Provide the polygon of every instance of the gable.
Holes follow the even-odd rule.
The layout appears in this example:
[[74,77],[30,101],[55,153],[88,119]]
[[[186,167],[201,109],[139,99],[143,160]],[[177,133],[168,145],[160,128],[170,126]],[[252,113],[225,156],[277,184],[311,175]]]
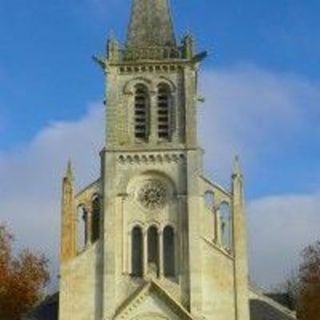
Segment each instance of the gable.
[[127,299],[119,309],[114,319],[117,320],[123,319],[138,320],[147,320],[151,319],[164,320],[179,320],[183,319],[190,320],[195,320],[182,305],[177,301],[155,281],[151,281],[139,289],[132,296]]
[[166,303],[153,292],[149,292],[149,294],[145,297],[143,302],[135,307],[129,314],[128,319],[137,320],[147,320],[151,319],[164,320],[179,320],[178,316],[171,309]]

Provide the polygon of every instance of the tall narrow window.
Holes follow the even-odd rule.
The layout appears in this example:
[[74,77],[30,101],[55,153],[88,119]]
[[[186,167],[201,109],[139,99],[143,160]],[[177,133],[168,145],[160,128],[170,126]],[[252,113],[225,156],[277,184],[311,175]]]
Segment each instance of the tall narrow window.
[[100,213],[101,209],[100,204],[100,200],[98,196],[97,196],[93,199],[92,204],[92,226],[91,241],[94,242],[98,240],[100,235]]
[[148,265],[151,270],[155,270],[155,271],[158,275],[159,269],[159,247],[158,236],[158,232],[157,228],[153,226],[149,228],[148,233]]
[[215,201],[215,197],[213,192],[209,191],[207,191],[204,196],[204,198],[205,204],[207,208],[213,211],[214,209]]
[[175,237],[173,228],[169,226],[164,229],[163,238],[164,259],[164,273],[165,277],[174,277],[175,275],[175,244],[174,237]]
[[88,214],[86,210],[83,206],[79,206],[78,208],[77,217],[77,251],[80,253],[85,249],[88,242]]
[[135,126],[134,128],[135,132],[135,138],[141,141],[143,141],[147,142],[149,134],[149,100],[148,91],[146,87],[142,85],[138,85],[136,88],[135,95],[135,108],[134,112]]
[[230,250],[231,248],[232,250],[232,219],[230,206],[227,202],[223,202],[220,207],[221,230],[222,243],[225,248]]
[[158,137],[162,140],[169,140],[170,138],[170,88],[165,84],[161,84],[158,88]]
[[204,197],[205,205],[208,210],[212,215],[213,225],[212,234],[214,239],[217,239],[217,217],[215,207],[215,196],[213,192],[211,191],[207,191],[206,193],[205,191]]
[[132,260],[132,273],[131,271],[132,276],[137,277],[142,277],[143,275],[143,234],[141,228],[137,226],[132,231],[132,246],[131,250]]

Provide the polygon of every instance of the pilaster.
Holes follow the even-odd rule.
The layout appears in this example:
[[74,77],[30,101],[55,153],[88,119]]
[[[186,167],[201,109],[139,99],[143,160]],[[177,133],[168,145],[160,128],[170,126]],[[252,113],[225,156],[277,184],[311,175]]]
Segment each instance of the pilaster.
[[188,188],[187,193],[187,211],[188,227],[187,231],[188,243],[188,258],[190,295],[190,310],[193,315],[197,316],[201,316],[202,312],[202,257],[200,237],[201,233],[200,204],[200,200],[199,177],[201,172],[200,157],[200,149],[192,151],[188,151],[187,163],[188,161],[187,170],[187,184]]
[[196,100],[197,96],[196,79],[196,71],[197,73],[196,67],[192,63],[184,68],[184,93],[183,91],[185,102],[184,100],[185,110],[185,124],[186,144],[188,148],[193,148],[197,146],[197,118],[196,105],[197,101]]
[[239,159],[236,157],[234,172],[232,178],[232,197],[233,219],[233,238],[234,260],[235,295],[235,309],[236,311],[235,320],[246,320],[250,319],[249,304],[249,296],[248,266],[247,237],[245,209],[244,191],[243,176],[239,164]]
[[76,234],[75,200],[74,181],[73,173],[71,164],[69,162],[67,172],[63,180],[63,186],[62,207],[61,230],[61,264],[73,259],[76,255],[77,251]]
[[104,214],[103,222],[104,220],[103,233],[103,316],[105,320],[111,320],[114,314],[116,306],[117,286],[116,287],[117,265],[116,259],[118,254],[116,244],[116,236],[117,228],[116,224],[117,204],[114,183],[116,166],[115,165],[116,162],[112,153],[103,150],[102,155],[102,164],[104,168],[103,173],[103,193],[104,195],[103,200]]
[[163,233],[162,229],[159,233],[159,276],[161,279],[164,275],[164,262],[163,258],[164,256],[163,239]]

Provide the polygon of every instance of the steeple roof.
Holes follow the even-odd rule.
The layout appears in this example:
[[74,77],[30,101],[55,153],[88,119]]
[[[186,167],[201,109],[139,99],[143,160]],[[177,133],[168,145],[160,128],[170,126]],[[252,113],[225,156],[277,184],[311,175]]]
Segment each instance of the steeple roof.
[[73,181],[74,180],[74,176],[72,164],[71,160],[69,160],[67,166],[66,174],[65,175],[65,179],[66,177],[69,181]]
[[233,175],[236,176],[242,176],[242,171],[240,162],[240,158],[239,155],[236,155],[234,159],[233,168]]
[[128,32],[127,41],[127,47],[132,48],[164,47],[175,47],[176,43],[173,25],[168,2],[170,0],[133,0],[131,19]]

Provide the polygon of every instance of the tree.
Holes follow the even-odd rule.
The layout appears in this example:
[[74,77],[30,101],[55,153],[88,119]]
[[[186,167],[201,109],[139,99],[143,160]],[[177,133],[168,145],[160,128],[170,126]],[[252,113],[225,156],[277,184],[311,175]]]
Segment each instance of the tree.
[[303,251],[303,261],[300,267],[299,276],[299,280],[300,286],[298,302],[298,318],[302,320],[320,320],[320,240],[314,244],[308,247]]
[[31,310],[34,305],[42,299],[44,290],[49,281],[48,261],[45,256],[33,253],[29,250],[24,250],[19,254],[16,257],[13,252],[13,246],[14,238],[4,225],[0,225],[0,320],[19,320],[21,315]]
[[277,301],[283,304],[291,310],[295,311],[297,308],[298,301],[300,292],[300,287],[299,272],[295,270],[296,271],[293,270],[286,280],[274,289],[275,295],[274,293],[273,297],[281,297],[281,301]]
[[297,271],[292,272],[290,276],[281,284],[275,289],[275,294],[271,294],[272,297],[281,298],[279,302],[284,304],[293,310],[297,310],[297,316],[299,320],[320,320],[320,241],[319,241],[305,248],[302,253],[302,261]]

